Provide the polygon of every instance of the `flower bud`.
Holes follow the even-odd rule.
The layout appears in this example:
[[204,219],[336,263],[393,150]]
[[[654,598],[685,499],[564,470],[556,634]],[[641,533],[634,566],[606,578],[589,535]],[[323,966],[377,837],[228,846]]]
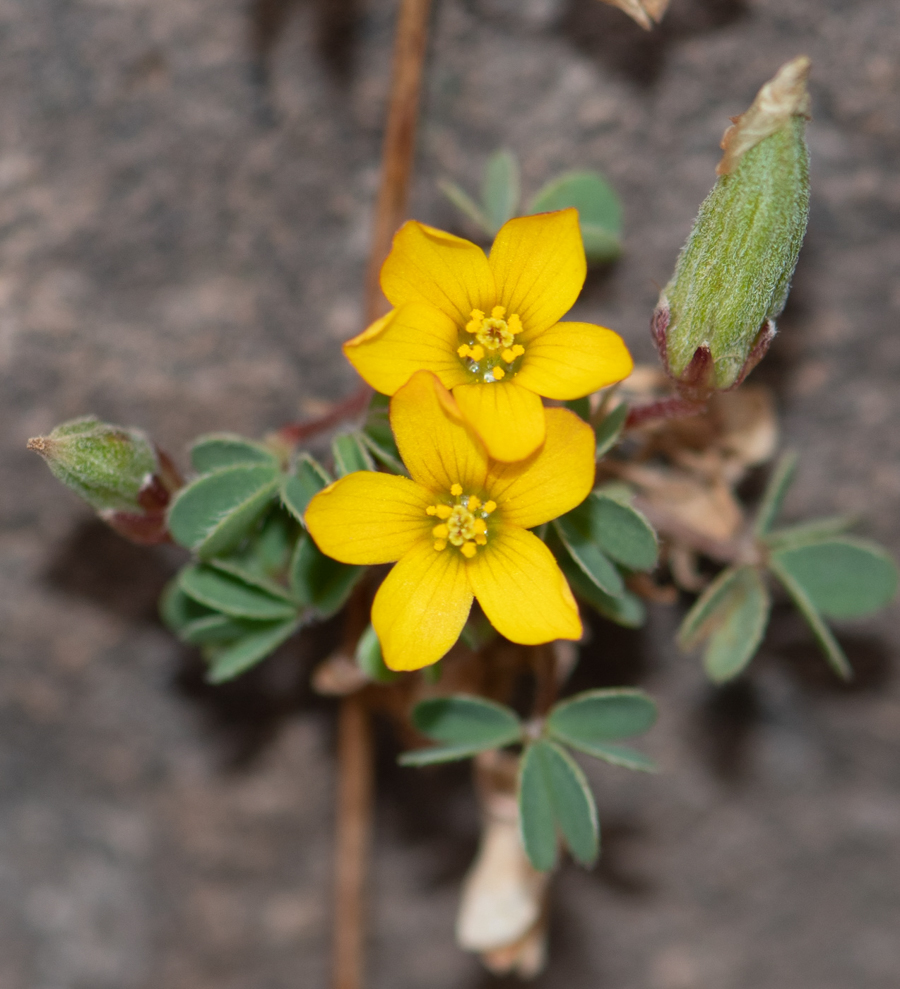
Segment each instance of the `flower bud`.
[[180,486],[180,478],[167,456],[157,449],[142,431],[107,424],[94,417],[84,417],[59,425],[47,436],[30,439],[27,446],[43,456],[53,474],[94,508],[105,521],[122,534],[140,543],[156,543],[166,538],[165,511],[172,493]]
[[653,337],[665,365],[683,397],[702,402],[714,391],[738,386],[765,353],[775,334],[774,319],[784,307],[807,223],[809,194],[808,155],[804,134],[810,104],[806,86],[810,60],[803,55],[785,65],[760,91],[750,109],[735,120],[722,139],[724,155],[717,169],[719,179],[701,207],[689,237],[680,253],[673,278],[662,291],[652,322]]

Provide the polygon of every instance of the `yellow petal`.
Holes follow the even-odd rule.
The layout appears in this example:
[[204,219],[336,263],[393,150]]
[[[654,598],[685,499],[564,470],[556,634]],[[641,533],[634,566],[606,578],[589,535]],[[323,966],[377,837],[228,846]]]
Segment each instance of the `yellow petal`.
[[516,380],[500,382],[457,385],[453,390],[453,394],[463,414],[482,438],[491,457],[503,461],[516,461],[530,456],[543,441],[545,433],[544,411],[540,398],[533,392],[520,386]]
[[593,324],[572,322],[560,322],[542,332],[528,344],[517,379],[519,384],[547,398],[562,400],[575,399],[622,380],[630,374],[633,368],[633,360],[621,337],[613,331]]
[[372,622],[379,639],[386,665],[393,670],[413,670],[436,663],[456,642],[468,617],[473,597],[463,558],[453,549],[436,551],[429,540],[426,544],[418,543],[392,569],[377,592],[372,609]]
[[503,525],[468,565],[468,574],[474,594],[492,625],[503,635],[512,641],[523,644],[537,644],[559,639],[579,639],[583,630],[576,602],[564,577],[547,546],[533,534],[515,526]]
[[587,269],[577,210],[570,208],[565,210],[512,219],[501,228],[492,246],[489,262],[495,279],[498,302],[506,308],[508,314],[518,314],[523,324],[523,332],[517,337],[517,341],[527,343],[534,335],[556,323],[574,304],[583,286]]
[[392,249],[381,270],[381,286],[388,300],[397,307],[409,302],[426,303],[440,310],[461,327],[468,323],[472,309],[488,310],[494,303],[494,281],[486,256],[480,247],[466,240],[414,221],[407,221],[394,236]]
[[347,475],[315,495],[308,506],[304,517],[308,530],[323,553],[345,563],[368,565],[387,563],[399,560],[418,540],[426,539],[431,546],[430,531],[435,522],[425,512],[432,499],[429,493],[413,481],[403,477],[368,471],[362,471]]
[[477,435],[464,419],[453,397],[432,373],[420,370],[393,397],[390,408],[390,420],[400,454],[413,479],[431,491],[447,493],[454,484],[460,484],[464,491],[482,490],[487,472],[487,452]]
[[595,470],[595,436],[589,425],[567,409],[546,409],[546,440],[538,452],[524,461],[512,464],[492,463],[488,477],[487,490],[489,497],[497,502],[499,515],[503,521],[528,529],[560,516],[580,504],[588,495],[593,485]]
[[458,331],[456,324],[445,314],[431,306],[420,303],[409,303],[383,317],[361,334],[344,344],[344,354],[367,383],[383,394],[393,395],[417,370],[426,369],[434,372],[448,388],[466,381],[467,376],[457,355]]

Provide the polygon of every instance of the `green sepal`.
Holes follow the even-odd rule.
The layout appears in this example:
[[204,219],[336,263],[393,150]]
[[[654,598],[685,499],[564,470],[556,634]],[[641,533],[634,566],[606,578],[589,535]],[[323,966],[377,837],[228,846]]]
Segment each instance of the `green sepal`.
[[776,563],[780,571],[786,571],[803,589],[818,612],[827,617],[837,619],[860,617],[873,613],[891,601],[896,594],[898,577],[896,564],[887,552],[876,544],[859,538],[844,537],[776,550],[769,559]]
[[596,458],[599,460],[617,444],[623,431],[629,410],[627,403],[623,402],[610,411],[595,427],[596,447]]
[[601,263],[613,261],[621,254],[622,213],[619,198],[608,182],[597,172],[584,171],[567,173],[551,181],[540,190],[530,204],[529,213],[536,213],[574,207],[578,209],[580,226],[587,260],[591,263]]
[[286,619],[296,616],[297,608],[286,596],[277,596],[229,573],[223,572],[211,565],[200,564],[184,568],[178,577],[180,589],[195,601],[213,610],[234,617],[261,621]]
[[284,506],[300,523],[305,525],[303,516],[312,497],[333,481],[330,475],[314,458],[304,453],[297,460],[291,472],[282,477],[280,488],[281,501]]
[[298,618],[285,621],[261,624],[257,630],[250,632],[232,643],[222,647],[208,647],[204,653],[209,665],[206,679],[212,683],[221,683],[234,678],[257,664],[271,654],[297,631],[301,624]]
[[295,599],[303,605],[314,608],[320,617],[326,618],[338,612],[367,568],[341,563],[327,556],[320,551],[310,536],[305,535],[298,542],[290,568],[290,586]]
[[520,741],[522,736],[522,724],[515,712],[501,704],[478,697],[460,694],[450,696],[430,698],[420,702],[412,709],[411,718],[413,725],[423,734],[435,741],[443,744],[435,748],[416,750],[402,754],[399,761],[404,765],[423,765],[467,758],[479,752],[504,746]]
[[275,466],[261,465],[237,465],[204,475],[180,490],[171,504],[168,515],[169,529],[174,540],[204,558],[226,553],[234,548],[247,534],[274,499],[279,483],[279,472]]
[[375,471],[375,466],[370,453],[359,434],[355,433],[348,433],[336,437],[332,443],[332,451],[334,459],[336,473],[339,478],[358,471]]
[[355,653],[355,657],[357,664],[370,680],[379,683],[388,683],[397,680],[400,674],[389,669],[384,662],[379,639],[372,625],[369,624],[358,641]]
[[568,753],[553,741],[539,740],[528,745],[522,757],[519,779],[519,799],[520,827],[524,847],[533,867],[543,872],[554,867],[557,857],[557,828],[561,833],[572,856],[583,866],[592,866],[599,854],[599,828],[595,802],[583,772]]
[[279,464],[276,456],[262,444],[248,440],[236,434],[224,433],[214,433],[198,437],[192,444],[190,450],[190,461],[197,474],[206,474],[228,467],[244,464],[261,464],[277,467]]

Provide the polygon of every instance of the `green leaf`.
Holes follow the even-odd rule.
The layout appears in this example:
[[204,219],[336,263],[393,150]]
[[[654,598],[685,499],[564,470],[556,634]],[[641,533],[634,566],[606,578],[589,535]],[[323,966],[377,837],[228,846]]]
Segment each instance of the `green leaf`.
[[209,609],[195,601],[183,592],[180,586],[177,575],[167,584],[162,593],[159,603],[160,616],[163,622],[170,630],[179,635],[185,627],[195,621],[209,617],[211,613]]
[[739,570],[735,568],[727,568],[719,573],[698,598],[683,620],[677,635],[677,641],[683,650],[691,649],[708,636],[711,630],[711,624],[720,610],[725,607],[732,592],[732,587],[739,578]]
[[832,537],[841,535],[854,526],[858,520],[856,516],[843,515],[820,518],[781,528],[768,533],[762,540],[770,550],[788,549],[825,541]]
[[276,505],[264,520],[257,534],[245,552],[234,558],[234,562],[240,565],[249,572],[260,577],[281,578],[286,575],[290,559],[298,537],[298,525],[292,515],[283,509],[280,505]]
[[589,395],[584,397],[564,402],[565,407],[572,411],[587,423],[590,419],[591,413],[591,404]]
[[621,252],[622,219],[620,202],[614,190],[598,172],[570,172],[553,180],[541,189],[530,204],[530,212],[535,213],[573,207],[577,208],[587,258],[589,262],[598,263],[614,260]]
[[169,531],[176,542],[204,557],[221,554],[233,549],[247,533],[267,508],[275,495],[279,474],[276,467],[267,465],[236,465],[201,477],[180,490],[173,501],[168,514]]
[[332,480],[323,467],[309,455],[303,454],[297,461],[292,472],[282,477],[281,485],[281,502],[300,523],[304,524],[303,516],[313,496],[329,484]]
[[201,475],[228,467],[244,464],[262,464],[277,467],[278,461],[274,454],[261,444],[246,439],[236,434],[224,433],[215,433],[202,436],[195,440],[190,449],[190,457],[193,468]]
[[728,592],[711,620],[712,629],[704,654],[704,666],[709,677],[718,684],[734,677],[744,668],[755,653],[764,635],[768,622],[771,605],[770,595],[760,572],[754,567],[740,567],[730,585]]
[[482,201],[484,208],[484,215],[491,227],[490,233],[495,234],[509,220],[516,215],[520,199],[520,185],[518,161],[512,153],[502,149],[491,156],[486,165],[482,187]]
[[215,558],[207,561],[207,566],[242,583],[275,598],[292,604],[291,596],[287,589],[262,574],[255,573],[233,560],[224,558]]
[[411,718],[413,725],[423,734],[436,741],[448,745],[468,747],[472,753],[504,746],[520,740],[522,729],[521,721],[513,710],[503,705],[475,696],[459,694],[449,696],[430,698],[420,702],[412,709]]
[[800,585],[818,612],[830,618],[850,618],[870,614],[891,601],[896,593],[898,577],[896,563],[879,545],[860,539],[844,537],[778,550],[772,554],[772,560],[776,561],[780,571],[785,571]]
[[355,653],[356,662],[360,668],[372,681],[380,683],[387,683],[398,679],[399,674],[389,669],[384,662],[379,640],[373,626],[369,624],[358,641]]
[[589,690],[560,702],[551,710],[546,720],[547,729],[555,739],[591,754],[591,747],[599,743],[618,740],[640,734],[648,730],[656,722],[657,710],[655,703],[641,690],[623,688]]
[[211,666],[207,674],[207,680],[212,683],[221,683],[231,679],[244,672],[271,654],[299,628],[300,624],[299,620],[294,620],[267,624],[256,631],[246,635],[232,644],[222,648],[210,648],[206,653]]
[[494,231],[491,223],[479,205],[461,188],[455,183],[447,179],[438,181],[438,188],[456,207],[487,235],[493,235]]
[[652,526],[639,511],[613,498],[594,492],[585,502],[591,513],[591,528],[596,542],[609,557],[632,571],[651,570],[656,564],[658,553],[658,542]]
[[547,771],[544,765],[544,742],[535,742],[525,747],[520,764],[518,785],[519,822],[522,842],[528,858],[534,868],[540,871],[548,871],[556,865],[558,851],[558,845],[552,795]]
[[334,458],[336,474],[340,477],[359,471],[372,471],[376,468],[369,452],[358,434],[354,433],[337,436],[332,443],[332,450]]
[[586,754],[622,768],[638,771],[649,772],[658,772],[658,767],[650,758],[640,751],[629,746],[612,743],[596,743],[589,748],[573,746]]
[[769,559],[769,568],[784,586],[797,608],[808,624],[832,668],[842,679],[849,680],[853,675],[852,669],[843,650],[826,624],[801,584],[795,580],[791,573],[783,568],[776,556]]
[[556,825],[560,830],[573,857],[584,866],[593,865],[599,853],[599,830],[595,804],[584,774],[568,753],[553,742],[542,740],[530,744],[523,757],[519,789],[520,821],[524,846],[533,866],[542,871],[553,867],[556,859]]
[[622,402],[606,415],[595,427],[596,445],[596,458],[600,459],[619,441],[628,415],[629,408],[626,402]]
[[619,597],[613,597],[604,593],[589,579],[559,544],[557,540],[552,540],[551,545],[560,566],[574,593],[604,617],[624,627],[635,628],[641,627],[646,619],[646,609],[642,600],[627,590]]
[[183,592],[201,604],[216,611],[235,617],[262,620],[290,619],[296,615],[296,608],[290,601],[272,595],[207,565],[202,564],[185,568],[179,575],[179,583]]
[[584,504],[556,520],[553,524],[556,532],[572,559],[586,576],[603,592],[614,597],[622,596],[625,589],[620,573],[598,546],[592,528],[592,515],[589,504]]
[[181,630],[180,637],[185,641],[193,645],[219,645],[233,642],[245,635],[260,630],[262,626],[267,626],[271,623],[257,622],[239,619],[235,619],[223,614],[210,614],[193,622]]
[[799,457],[795,451],[787,451],[781,457],[777,463],[764,493],[757,515],[754,527],[754,534],[758,537],[764,536],[771,528],[780,512],[785,498],[794,477]]
[[292,591],[296,599],[303,605],[314,607],[321,617],[326,618],[340,610],[364,572],[365,567],[347,565],[334,560],[321,552],[308,535],[299,540],[291,566],[290,581]]

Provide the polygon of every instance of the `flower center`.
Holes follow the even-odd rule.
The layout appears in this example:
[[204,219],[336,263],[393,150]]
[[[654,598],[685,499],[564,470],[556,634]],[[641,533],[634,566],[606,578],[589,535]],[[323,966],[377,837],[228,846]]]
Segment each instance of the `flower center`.
[[441,520],[432,530],[435,551],[444,551],[448,544],[457,548],[468,559],[474,558],[478,547],[487,545],[488,530],[487,519],[497,506],[494,501],[482,502],[477,495],[464,495],[462,486],[457,483],[451,486],[449,498],[427,507],[426,513]]
[[489,383],[500,381],[508,375],[513,375],[518,371],[525,348],[520,344],[515,343],[515,336],[522,331],[521,321],[517,313],[506,318],[506,309],[502,306],[494,306],[489,317],[477,308],[471,312],[470,319],[461,335],[461,343],[457,351],[459,358],[478,381]]

